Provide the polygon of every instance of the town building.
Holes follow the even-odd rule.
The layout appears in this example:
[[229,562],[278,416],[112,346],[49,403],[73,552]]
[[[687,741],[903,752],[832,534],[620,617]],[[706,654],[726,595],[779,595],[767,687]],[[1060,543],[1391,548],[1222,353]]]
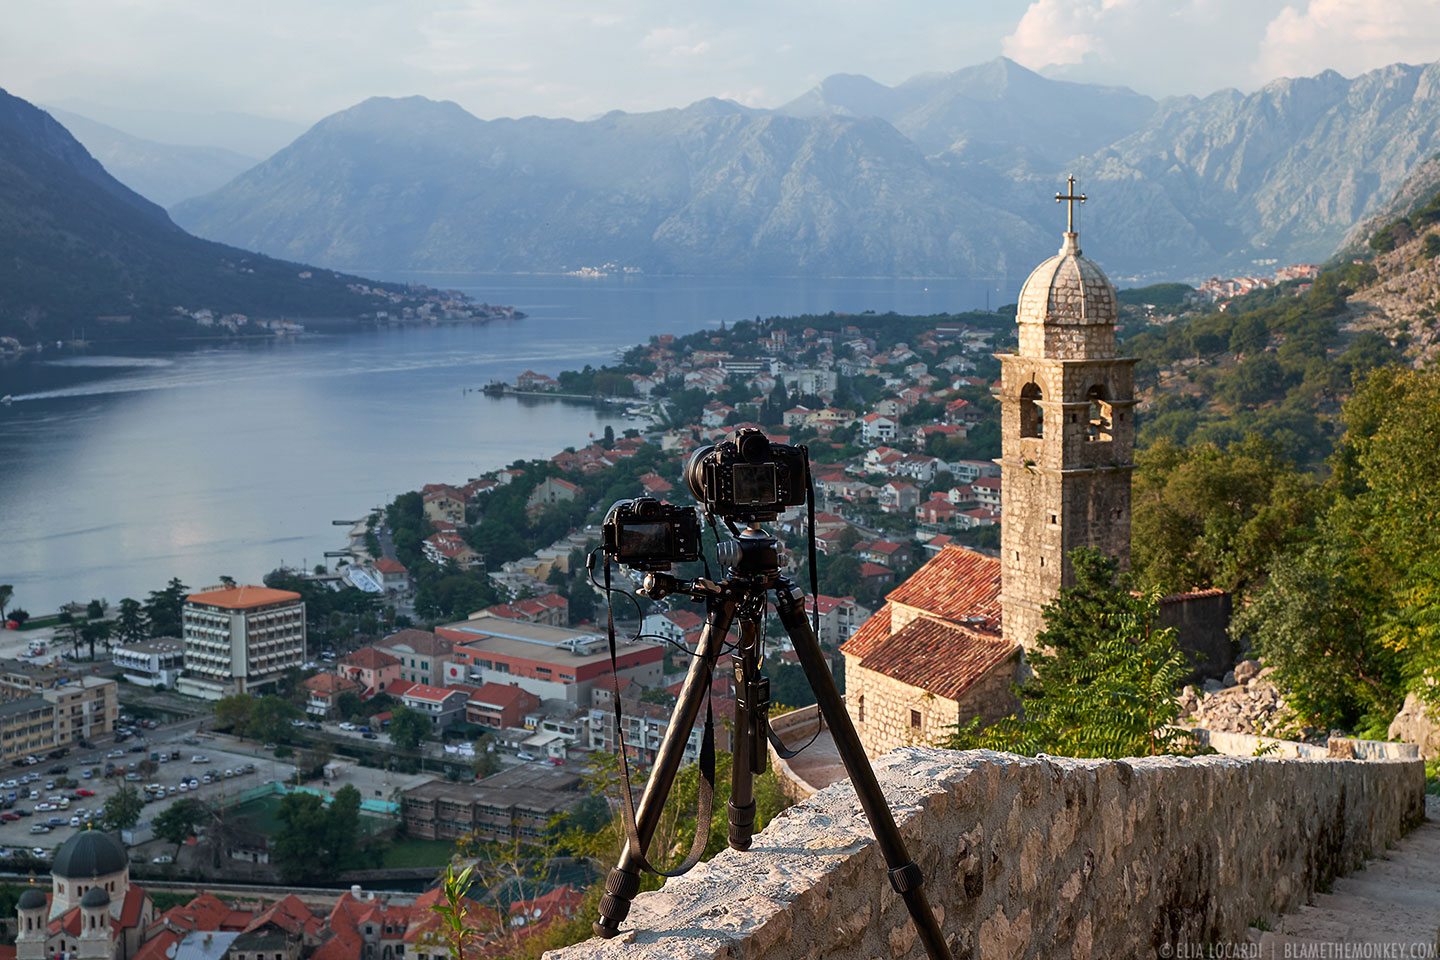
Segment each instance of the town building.
[[438,687],[417,682],[399,696],[406,707],[426,715],[436,731],[443,730],[453,724],[464,721],[470,690],[457,687]]
[[466,722],[499,730],[520,726],[524,715],[540,706],[539,698],[518,686],[496,683],[485,683],[470,693],[466,703]]
[[549,477],[539,483],[532,491],[527,501],[527,512],[533,514],[555,504],[574,500],[580,494],[580,488],[575,484],[557,477]]
[[373,561],[371,565],[375,575],[376,580],[387,593],[408,591],[411,585],[407,568],[397,560],[382,557]]
[[118,686],[115,680],[84,673],[72,667],[60,665],[39,665],[17,660],[0,660],[0,702],[37,697],[51,705],[53,730],[49,749],[68,748],[82,741],[94,741],[112,734],[118,713]]
[[463,497],[450,487],[442,487],[425,492],[422,499],[424,517],[431,522],[440,521],[449,522],[457,526],[465,524],[465,507]]
[[547,765],[543,767],[525,767],[503,772],[478,783],[461,784],[433,781],[406,790],[401,797],[401,811],[407,836],[427,839],[456,839],[473,831],[483,840],[531,840],[544,838],[550,819],[579,803],[583,796],[576,789],[580,784],[579,776]]
[[365,647],[341,657],[335,668],[336,674],[359,684],[361,698],[367,699],[386,691],[391,684],[402,679],[401,661],[398,657],[372,647]]
[[176,688],[182,694],[214,700],[237,693],[258,693],[275,684],[288,669],[301,667],[306,657],[306,609],[299,593],[259,586],[220,587],[189,595],[183,609],[184,675],[177,681]]
[[487,607],[471,615],[473,620],[483,617],[495,617],[503,619],[531,623],[539,623],[557,626],[564,626],[568,624],[569,617],[568,600],[557,593],[547,593],[540,596]]
[[453,644],[447,637],[418,629],[408,628],[390,635],[374,644],[374,649],[400,660],[400,678],[412,683],[443,684],[443,664],[451,652]]
[[[626,755],[632,764],[652,765],[668,731],[673,709],[668,705],[643,701],[621,695],[621,725]],[[589,749],[614,754],[618,747],[613,691],[597,688],[588,717]],[[730,678],[717,675],[712,683],[711,705],[716,750],[730,750],[730,735],[725,718],[733,718],[734,701],[716,695],[717,688],[728,691]],[[698,762],[702,747],[705,722],[702,710],[688,734],[681,760],[686,764]]]
[[143,686],[173,688],[181,675],[184,664],[184,643],[180,638],[168,637],[120,644],[113,647],[111,653],[114,664],[122,670],[122,674],[128,682]]
[[32,695],[17,699],[0,701],[0,762],[12,762],[31,756],[41,757],[56,749],[55,734],[55,705],[41,697]]
[[817,595],[806,602],[807,611],[816,606],[819,612],[819,629],[818,636],[822,643],[832,647],[844,642],[871,616],[872,611],[856,602],[856,598],[849,596],[841,598],[824,595]]
[[[609,684],[612,671],[607,639],[595,633],[534,623],[510,622],[489,616],[436,627],[436,634],[454,645],[438,683],[482,684],[491,682],[519,686],[543,700],[563,700],[577,707],[589,702],[591,688],[599,681]],[[633,679],[643,687],[659,687],[663,678],[663,649],[659,643],[619,638],[617,663],[620,679]]]
[[360,684],[343,676],[331,673],[319,673],[306,679],[303,684],[307,692],[306,712],[313,716],[324,718],[329,718],[336,715],[339,697],[348,692],[359,696],[363,688]]

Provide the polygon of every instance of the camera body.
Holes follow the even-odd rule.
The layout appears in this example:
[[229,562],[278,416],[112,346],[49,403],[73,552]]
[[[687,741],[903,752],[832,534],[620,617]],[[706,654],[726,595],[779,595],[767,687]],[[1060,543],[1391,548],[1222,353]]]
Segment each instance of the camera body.
[[602,526],[602,547],[606,554],[620,563],[635,569],[653,571],[669,570],[673,564],[698,560],[701,547],[701,524],[694,508],[664,503],[648,496],[617,501],[608,512]]
[[802,505],[807,501],[808,467],[806,452],[801,447],[773,442],[760,429],[744,428],[719,444],[698,448],[687,461],[684,476],[691,493],[712,515],[750,522],[772,520],[789,507]]

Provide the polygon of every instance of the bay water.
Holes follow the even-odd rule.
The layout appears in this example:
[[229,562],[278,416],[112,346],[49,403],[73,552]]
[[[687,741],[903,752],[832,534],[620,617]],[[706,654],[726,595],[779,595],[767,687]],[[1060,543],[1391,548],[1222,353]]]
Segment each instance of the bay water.
[[480,300],[517,306],[527,318],[476,326],[417,327],[170,347],[54,349],[0,366],[0,395],[14,395],[12,405],[0,407],[0,582],[15,585],[14,604],[38,616],[72,600],[140,598],[176,575],[191,587],[214,584],[222,574],[252,583],[280,564],[313,566],[344,544],[346,530],[331,521],[359,519],[371,508],[429,482],[458,482],[523,458],[545,457],[630,423],[584,403],[485,396],[477,388],[531,369],[547,374],[610,362],[622,349],[661,333],[681,334],[761,315],[866,311],[932,314],[1013,302],[1016,285],[964,280],[838,279],[587,278],[543,276],[390,277],[463,290]]

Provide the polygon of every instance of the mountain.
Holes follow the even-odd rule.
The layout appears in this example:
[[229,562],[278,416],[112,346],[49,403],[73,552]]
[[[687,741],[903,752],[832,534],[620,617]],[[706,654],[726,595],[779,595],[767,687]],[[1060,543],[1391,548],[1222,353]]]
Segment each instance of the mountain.
[[51,108],[47,111],[65,127],[112,176],[141,195],[164,207],[212,191],[258,162],[258,158],[244,155],[220,147],[184,146],[161,143],[132,136],[113,127],[58,108]]
[[875,116],[887,120],[928,154],[948,154],[962,162],[1025,166],[1050,173],[1075,156],[1095,151],[1141,128],[1156,111],[1156,101],[1128,89],[1049,80],[1004,57],[948,74],[921,74],[891,89],[861,76],[838,75],[828,78],[813,90],[777,110],[792,117],[822,115]]
[[55,119],[27,102],[0,90],[0,333],[26,340],[71,336],[71,330],[101,316],[133,317],[125,328],[127,336],[166,332],[174,321],[176,305],[267,316],[352,316],[375,306],[371,300],[349,290],[347,284],[358,279],[306,268],[191,236],[173,223],[164,210],[117,181]]
[[1407,215],[1431,201],[1440,191],[1440,153],[1436,153],[1415,166],[1400,185],[1389,202],[1374,210],[1370,216],[1350,230],[1340,251],[1342,257],[1354,257],[1365,253],[1371,239],[1385,224]]
[[59,108],[109,126],[135,137],[165,144],[212,147],[251,157],[267,157],[289,143],[306,130],[304,125],[290,121],[233,111],[205,112],[163,110],[104,103],[72,98],[39,105],[45,109]]
[[176,220],[207,237],[322,264],[401,270],[552,271],[611,261],[652,271],[717,274],[1008,276],[1015,287],[1033,264],[1053,250],[1064,221],[1052,197],[1071,171],[1091,200],[1081,210],[1085,246],[1118,279],[1200,279],[1219,272],[1266,273],[1278,263],[1325,260],[1355,223],[1390,197],[1416,162],[1440,149],[1440,65],[1395,65],[1348,80],[1335,73],[1277,81],[1249,95],[1232,90],[1156,102],[1128,90],[1048,80],[1003,58],[949,74],[926,74],[891,88],[859,76],[838,75],[774,112],[713,100],[649,114],[614,113],[586,122],[534,118],[481,121],[454,105],[419,99],[371,100],[323,120],[281,152],[216,191],[176,206]]
[[[891,125],[877,118],[789,117],[717,100],[646,114],[611,113],[590,122],[534,118],[481,121],[454,104],[415,98],[375,98],[323,120],[293,144],[213,194],[177,205],[175,218],[198,233],[284,257],[391,270],[500,271],[559,270],[612,261],[662,272],[863,275],[986,273],[1013,261],[1016,249],[1050,247],[1033,227],[994,207],[964,183],[952,181]],[[959,232],[957,224],[987,222],[986,232]]]

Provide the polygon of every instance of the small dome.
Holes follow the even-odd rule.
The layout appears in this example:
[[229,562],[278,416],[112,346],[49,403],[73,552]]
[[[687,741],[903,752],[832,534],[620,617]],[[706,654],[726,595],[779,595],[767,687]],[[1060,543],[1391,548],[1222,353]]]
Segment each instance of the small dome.
[[83,880],[112,875],[127,869],[127,861],[124,849],[118,840],[101,831],[87,830],[75,834],[61,846],[55,857],[51,872],[57,878]]
[[45,894],[38,888],[31,886],[26,889],[19,899],[17,905],[20,910],[38,909],[46,906],[47,900]]
[[1117,318],[1115,289],[1099,266],[1081,254],[1077,233],[1066,233],[1064,243],[1057,254],[1039,265],[1031,274],[1023,286],[1019,297],[1017,321],[1023,323],[1079,324],[1114,323]]
[[94,886],[85,894],[80,903],[83,908],[97,908],[108,907],[111,899],[105,889],[99,886]]

